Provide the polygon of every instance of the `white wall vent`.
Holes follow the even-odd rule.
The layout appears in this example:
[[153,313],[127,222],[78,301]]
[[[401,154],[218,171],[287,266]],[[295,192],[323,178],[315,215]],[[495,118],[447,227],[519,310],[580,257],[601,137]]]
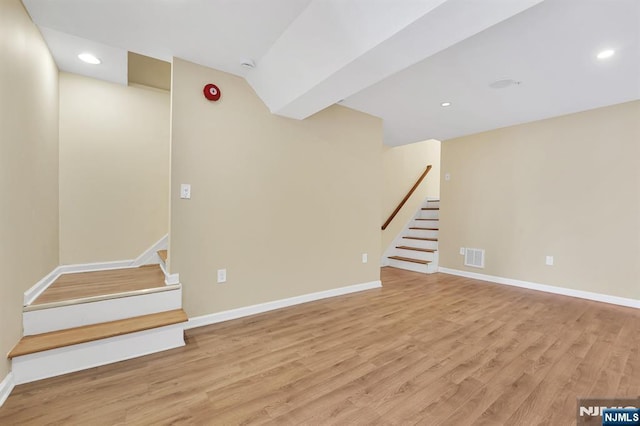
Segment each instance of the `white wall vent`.
[[484,268],[485,249],[466,248],[465,252],[464,265],[474,267],[480,268]]

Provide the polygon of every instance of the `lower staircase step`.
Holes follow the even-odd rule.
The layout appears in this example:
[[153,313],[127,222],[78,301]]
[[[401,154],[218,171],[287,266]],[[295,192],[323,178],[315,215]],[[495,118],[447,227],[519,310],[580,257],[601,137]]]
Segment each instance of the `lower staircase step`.
[[149,265],[136,268],[129,268],[99,271],[63,274],[55,280],[30,306],[105,295],[166,286],[164,274],[158,265]]
[[411,227],[408,229],[415,230],[420,230],[433,231],[437,231],[440,229],[438,228],[417,227]]
[[420,210],[428,211],[432,211],[437,210],[435,211],[439,210],[439,207],[425,207]]
[[62,330],[41,334],[23,337],[9,354],[7,358],[12,358],[78,344],[146,330],[185,322],[189,319],[183,309],[175,310],[136,317],[126,319],[91,325]]
[[389,259],[391,259],[408,262],[421,264],[425,265],[431,263],[430,261],[423,260],[410,258],[398,256],[389,256]]
[[397,249],[408,250],[410,250],[422,252],[433,253],[437,251],[434,249],[429,249],[416,247],[406,246],[396,246]]

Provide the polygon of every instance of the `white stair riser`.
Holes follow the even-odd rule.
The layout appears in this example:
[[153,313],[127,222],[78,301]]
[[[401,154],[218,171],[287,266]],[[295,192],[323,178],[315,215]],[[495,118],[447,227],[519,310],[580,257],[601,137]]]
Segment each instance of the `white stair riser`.
[[410,262],[402,261],[394,259],[388,259],[389,266],[421,273],[428,273],[428,265],[421,264]]
[[438,243],[434,241],[417,240],[413,239],[402,238],[400,245],[404,245],[413,247],[431,249],[437,250],[438,246]]
[[422,210],[418,213],[417,218],[426,219],[438,219],[439,217],[438,211],[428,211]]
[[424,252],[412,250],[400,249],[396,249],[396,255],[398,256],[411,258],[421,260],[425,260],[432,261],[434,257],[434,254],[429,252]]
[[171,290],[99,301],[24,312],[23,321],[24,335],[31,335],[112,321],[178,309],[182,308],[182,292],[180,288]]
[[438,231],[429,230],[425,230],[409,229],[406,234],[405,236],[408,236],[424,238],[438,238]]
[[178,347],[184,346],[184,323],[176,324],[104,339],[22,356],[14,358],[12,362],[12,370],[16,384],[21,384],[82,370],[129,359]]
[[437,220],[413,220],[411,226],[418,227],[420,227],[439,228],[439,221]]
[[388,259],[388,266],[390,266],[402,269],[428,274],[437,273],[437,266],[433,263],[425,265],[412,262],[401,261],[394,259]]

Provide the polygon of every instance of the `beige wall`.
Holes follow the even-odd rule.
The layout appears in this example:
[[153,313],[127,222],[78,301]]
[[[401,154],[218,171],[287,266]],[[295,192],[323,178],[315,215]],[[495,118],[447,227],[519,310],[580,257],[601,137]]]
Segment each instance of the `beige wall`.
[[[170,257],[170,270],[179,273],[184,289],[184,305],[190,317],[379,279],[380,233],[380,177],[382,126],[377,118],[339,106],[333,106],[303,121],[294,120],[272,115],[243,79],[174,58],[172,93],[172,183]],[[221,88],[222,98],[217,104],[204,100],[202,86],[213,81]],[[178,197],[180,183],[192,184],[192,200],[182,200]],[[228,282],[216,285],[216,271],[227,267]],[[361,263],[361,253],[369,253],[369,263]]]
[[382,157],[382,171],[383,175],[382,190],[382,224],[390,215],[424,171],[427,165],[432,165],[432,169],[394,219],[382,233],[382,242],[381,249],[383,253],[413,216],[426,197],[438,199],[440,192],[440,158],[441,142],[433,139],[412,144],[394,147],[384,147]]
[[60,259],[62,264],[69,264],[134,259],[168,232],[169,187],[169,92],[156,89],[124,86],[67,73],[60,73]]
[[0,382],[10,370],[5,356],[22,336],[22,311],[23,293],[58,265],[58,71],[49,51],[19,0],[3,0],[0,5],[0,197],[2,204],[0,210],[0,313]]
[[[623,297],[640,299],[640,102],[633,102],[497,130],[442,142],[442,173],[451,173],[451,181],[443,181],[441,199],[440,266],[551,285]],[[486,269],[465,268],[459,247],[486,248]],[[555,266],[545,266],[545,255],[555,256]]]

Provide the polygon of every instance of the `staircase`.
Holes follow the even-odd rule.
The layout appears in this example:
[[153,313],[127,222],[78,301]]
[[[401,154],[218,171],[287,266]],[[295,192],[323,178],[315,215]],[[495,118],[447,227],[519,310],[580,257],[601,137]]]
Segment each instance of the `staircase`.
[[184,345],[183,328],[188,316],[182,309],[182,289],[180,283],[167,285],[165,272],[166,251],[158,252],[157,264],[118,269],[62,274],[32,302],[23,308],[23,337],[8,355],[12,362],[12,371],[16,383],[20,384],[120,361]]
[[439,200],[426,200],[413,218],[394,241],[391,248],[386,251],[386,265],[394,267],[424,273],[433,273],[438,271],[438,243],[439,221]]

